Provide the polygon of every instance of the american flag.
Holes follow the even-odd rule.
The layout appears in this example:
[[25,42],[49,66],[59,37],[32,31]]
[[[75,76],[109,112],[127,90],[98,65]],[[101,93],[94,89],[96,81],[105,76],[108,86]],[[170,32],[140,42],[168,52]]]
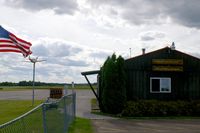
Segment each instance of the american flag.
[[1,26],[0,27],[0,52],[13,52],[22,53],[24,57],[26,57],[32,53],[30,49],[30,48],[32,45],[31,43],[21,39],[17,37],[13,34],[6,30]]

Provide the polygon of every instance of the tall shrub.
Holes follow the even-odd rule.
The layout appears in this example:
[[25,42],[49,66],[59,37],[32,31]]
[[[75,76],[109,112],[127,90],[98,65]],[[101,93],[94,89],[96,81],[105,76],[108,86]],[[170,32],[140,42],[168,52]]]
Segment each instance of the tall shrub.
[[108,57],[103,66],[101,69],[101,79],[100,83],[101,89],[101,93],[100,97],[101,103],[100,107],[103,112],[109,113],[116,114],[121,112],[125,104],[126,100],[125,78],[124,65],[124,59],[120,56],[119,55],[118,59],[114,53],[111,57]]

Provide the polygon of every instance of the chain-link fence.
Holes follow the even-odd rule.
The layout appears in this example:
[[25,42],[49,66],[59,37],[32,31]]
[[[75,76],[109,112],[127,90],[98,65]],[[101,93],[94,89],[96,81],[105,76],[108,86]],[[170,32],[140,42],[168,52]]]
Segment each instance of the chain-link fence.
[[0,125],[0,133],[67,133],[68,127],[75,117],[76,103],[76,94],[74,93],[62,97],[61,99],[57,100],[48,100],[45,103],[41,104],[35,108],[23,115],[9,122],[2,125]]

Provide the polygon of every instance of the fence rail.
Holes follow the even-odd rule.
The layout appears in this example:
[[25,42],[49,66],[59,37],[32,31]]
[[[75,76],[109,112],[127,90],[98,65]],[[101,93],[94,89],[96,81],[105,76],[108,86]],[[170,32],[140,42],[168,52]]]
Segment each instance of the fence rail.
[[73,94],[66,95],[61,98],[62,99],[56,100],[48,100],[44,103],[39,105],[30,111],[15,119],[4,124],[0,125],[0,133],[67,133],[68,128],[70,124],[74,119],[75,118],[76,102],[76,93],[71,93]]

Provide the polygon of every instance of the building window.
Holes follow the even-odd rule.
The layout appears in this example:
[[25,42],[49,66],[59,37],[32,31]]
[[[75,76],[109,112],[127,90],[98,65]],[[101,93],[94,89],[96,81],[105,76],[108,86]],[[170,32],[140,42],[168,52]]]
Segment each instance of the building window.
[[163,78],[157,77],[154,77],[150,78],[150,92],[153,93],[171,93],[171,78]]

